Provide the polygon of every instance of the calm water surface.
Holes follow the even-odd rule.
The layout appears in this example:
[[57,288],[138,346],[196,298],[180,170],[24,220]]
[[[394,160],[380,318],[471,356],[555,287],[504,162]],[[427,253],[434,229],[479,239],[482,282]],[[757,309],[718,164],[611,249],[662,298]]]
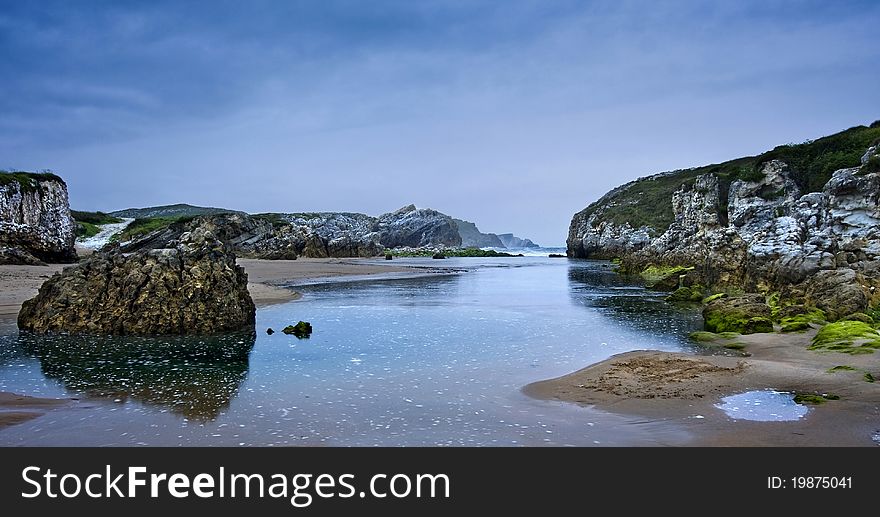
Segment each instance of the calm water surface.
[[[603,262],[527,257],[499,259],[448,259],[442,265],[467,268],[469,272],[454,276],[302,286],[303,300],[257,310],[257,332],[214,338],[20,338],[12,321],[0,321],[0,390],[39,396],[79,398],[78,403],[0,432],[1,445],[518,445],[651,445],[682,442],[686,437],[664,426],[567,404],[534,400],[521,394],[522,385],[571,372],[620,352],[638,349],[681,350],[687,347],[686,334],[700,326],[697,314],[670,306],[659,295],[625,283]],[[264,333],[267,326],[277,330],[300,320],[310,321],[315,329],[311,339]],[[430,259],[403,259],[399,262],[430,263]]]

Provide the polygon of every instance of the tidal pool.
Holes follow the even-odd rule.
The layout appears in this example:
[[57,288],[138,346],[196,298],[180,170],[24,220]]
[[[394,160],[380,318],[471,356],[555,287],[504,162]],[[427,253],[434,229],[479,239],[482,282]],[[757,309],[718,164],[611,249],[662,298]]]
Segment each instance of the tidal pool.
[[722,398],[722,403],[715,405],[732,418],[738,420],[763,421],[795,421],[804,417],[809,412],[807,407],[794,401],[794,393],[771,390],[761,390],[759,391],[750,391]]

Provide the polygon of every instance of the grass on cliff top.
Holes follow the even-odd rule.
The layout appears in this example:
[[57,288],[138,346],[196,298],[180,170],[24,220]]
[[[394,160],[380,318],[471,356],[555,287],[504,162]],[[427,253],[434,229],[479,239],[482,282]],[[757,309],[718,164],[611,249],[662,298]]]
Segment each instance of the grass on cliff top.
[[71,214],[76,221],[80,223],[88,223],[92,225],[99,225],[120,223],[123,220],[100,211],[94,212],[71,210]]
[[807,348],[817,351],[833,351],[855,355],[872,353],[876,349],[880,349],[880,335],[872,326],[860,321],[838,321],[824,326],[813,339],[812,344]]
[[96,235],[100,232],[100,228],[94,224],[86,222],[77,221],[75,232],[76,236],[82,238],[88,238],[92,237]]
[[0,187],[15,183],[19,183],[22,192],[31,192],[36,190],[39,184],[45,181],[57,181],[64,185],[64,181],[58,176],[50,172],[45,172],[37,173],[18,171],[0,171]]
[[138,218],[131,222],[123,231],[112,236],[111,241],[125,242],[133,240],[144,236],[155,231],[163,229],[174,223],[181,222],[186,222],[196,218],[191,216],[184,217],[168,217],[146,218]]
[[[839,169],[859,166],[861,157],[869,147],[880,139],[880,120],[868,126],[857,126],[836,134],[799,144],[790,144],[779,146],[758,156],[740,158],[717,164],[676,171],[660,176],[647,177],[637,180],[621,191],[609,197],[604,197],[586,208],[582,213],[587,218],[603,205],[608,205],[600,219],[619,225],[628,223],[635,228],[647,226],[659,234],[665,231],[674,220],[671,202],[672,194],[684,184],[693,183],[696,177],[708,173],[718,175],[720,182],[721,205],[719,215],[722,224],[726,224],[727,214],[726,202],[731,183],[738,179],[752,181],[761,180],[763,164],[776,158],[790,165],[793,178],[803,193],[820,191],[830,178],[833,172]],[[880,162],[871,166],[880,169]]]

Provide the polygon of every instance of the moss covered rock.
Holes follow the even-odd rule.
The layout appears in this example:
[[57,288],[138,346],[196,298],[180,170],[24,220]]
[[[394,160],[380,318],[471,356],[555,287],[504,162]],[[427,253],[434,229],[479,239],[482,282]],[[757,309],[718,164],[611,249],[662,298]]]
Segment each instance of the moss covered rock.
[[311,335],[312,331],[312,325],[308,322],[300,321],[295,325],[289,325],[285,327],[282,331],[284,334],[293,335],[300,339],[307,338]]
[[682,285],[681,278],[690,271],[694,270],[694,267],[676,266],[649,265],[639,274],[645,282],[646,287],[659,290],[673,291]]
[[880,333],[868,324],[860,321],[839,321],[824,326],[813,339],[809,349],[819,351],[832,351],[853,354],[865,354],[872,353],[876,349],[880,349]]
[[743,334],[748,334],[774,331],[771,319],[771,310],[762,295],[752,294],[718,299],[707,304],[703,311],[704,325],[706,330],[712,332],[737,332]]
[[689,287],[681,286],[670,294],[665,300],[672,302],[700,302],[703,298],[703,287],[699,285]]
[[780,332],[785,333],[802,331],[810,329],[811,327],[809,323],[799,321],[781,325]]
[[850,321],[858,321],[866,323],[872,326],[875,322],[874,319],[870,316],[864,313],[858,312],[846,316],[841,320]]

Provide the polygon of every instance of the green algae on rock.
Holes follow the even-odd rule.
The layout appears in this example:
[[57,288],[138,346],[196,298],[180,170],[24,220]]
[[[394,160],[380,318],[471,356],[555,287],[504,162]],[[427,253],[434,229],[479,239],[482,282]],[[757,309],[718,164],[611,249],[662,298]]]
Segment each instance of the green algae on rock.
[[808,349],[818,351],[833,351],[856,355],[873,353],[875,349],[880,349],[880,333],[868,324],[860,321],[838,321],[824,326],[813,339]]

